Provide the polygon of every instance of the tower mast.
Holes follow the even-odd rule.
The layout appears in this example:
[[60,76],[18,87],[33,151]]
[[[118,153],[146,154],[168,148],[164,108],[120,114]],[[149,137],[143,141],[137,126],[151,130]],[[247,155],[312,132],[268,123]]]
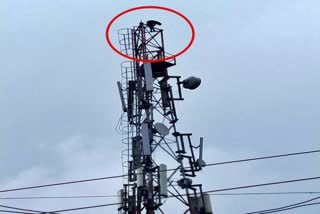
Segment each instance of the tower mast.
[[[178,120],[175,103],[183,100],[181,87],[192,90],[200,86],[201,80],[195,77],[190,77],[182,81],[180,76],[169,75],[168,68],[176,65],[176,60],[164,60],[170,55],[165,52],[163,29],[157,28],[161,23],[150,19],[146,24],[141,22],[136,27],[122,29],[118,32],[121,51],[138,60],[122,62],[121,74],[122,78],[118,85],[123,111],[121,119],[121,125],[117,128],[124,136],[122,141],[125,147],[122,153],[123,167],[125,176],[123,189],[118,193],[121,204],[118,209],[119,213],[128,214],[154,214],[156,209],[163,213],[163,199],[170,197],[175,198],[186,206],[184,213],[197,214],[212,214],[210,199],[208,194],[203,193],[201,184],[193,184],[192,178],[196,177],[196,173],[206,165],[202,158],[203,142],[201,137],[199,146],[194,146],[191,140],[192,133],[181,133],[177,131],[176,124]],[[155,153],[160,154],[161,164],[155,158]],[[144,63],[140,60],[154,60]],[[194,155],[197,149],[200,155]]]

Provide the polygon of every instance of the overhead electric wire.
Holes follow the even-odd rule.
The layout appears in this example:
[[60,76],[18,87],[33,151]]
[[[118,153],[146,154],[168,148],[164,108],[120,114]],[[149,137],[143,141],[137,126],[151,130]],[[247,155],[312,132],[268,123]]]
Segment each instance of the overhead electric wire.
[[[121,205],[121,203],[109,203],[111,204],[106,204],[91,206],[82,207],[66,209],[58,210],[50,212],[41,212],[37,214],[41,214],[48,213],[48,214],[56,212],[65,212],[81,210],[87,209],[91,209],[103,207],[112,206]],[[287,208],[281,210],[277,210],[268,212],[269,213],[282,211],[296,208],[300,207],[313,205],[320,204],[320,202],[318,202],[316,203],[304,204]],[[14,213],[18,213],[33,214],[33,213],[18,212],[14,212]],[[265,213],[258,213],[261,214],[267,214]]]
[[57,210],[49,212],[49,213],[66,212],[79,210],[90,209],[103,207],[112,206],[119,205],[122,203],[110,203],[108,204],[104,204],[91,206],[81,207],[75,208],[65,209]]
[[307,206],[320,205],[320,202],[314,202],[316,203],[301,204],[303,205],[294,206],[283,209],[273,210],[274,211],[265,212],[257,213],[260,214],[266,214],[280,212],[284,211],[298,208]]
[[244,214],[259,214],[270,213],[270,211],[273,211],[286,209],[292,207],[298,206],[315,200],[320,199],[320,197],[316,197],[311,199],[310,199],[300,202],[284,206],[276,208],[264,210],[252,212],[246,213]]
[[1,208],[16,209],[14,210],[26,211],[36,213],[41,212],[43,211],[33,210],[20,208],[9,206],[4,205],[0,205]]
[[[74,211],[87,209],[91,209],[103,207],[119,205],[122,203],[108,203],[110,204],[105,204],[90,206],[81,207],[65,209],[58,210],[47,212],[38,212],[38,214],[45,214],[45,213],[49,214],[53,214],[59,212],[59,213],[64,212]],[[292,209],[305,206],[309,206],[313,205],[320,204],[320,202],[316,203],[304,204],[300,204],[303,202],[299,202],[301,203],[294,204],[287,206],[283,207],[280,211],[280,209],[273,209],[267,212],[259,212],[245,213],[248,214],[264,214],[269,213],[282,211],[290,209]],[[12,213],[18,213],[29,214],[33,214],[35,213],[17,212],[13,211]],[[312,199],[304,202],[305,203],[309,202],[316,199]],[[212,191],[208,191],[206,192],[210,192]],[[217,190],[212,190],[215,191]],[[320,197],[316,197],[319,198],[320,198]],[[170,198],[169,196],[168,198]]]
[[[205,191],[202,193],[212,193],[226,191],[240,189],[251,188],[265,186],[276,185],[281,184],[298,182],[307,181],[313,180],[320,179],[320,175],[319,177],[315,177],[303,178],[299,179],[282,181],[274,182],[259,184],[249,185],[245,186],[241,186],[228,188],[220,189]],[[108,203],[110,204],[106,204],[90,206],[75,208],[66,209],[58,210],[47,212],[48,213],[52,213],[72,211],[87,209],[97,208],[102,207],[119,205],[122,203]],[[169,196],[166,198],[172,198],[175,196]],[[185,194],[181,194],[181,196],[185,196]]]
[[21,208],[10,206],[4,205],[0,205],[1,209],[2,208],[12,209],[22,211],[27,211],[28,213],[32,212],[30,213],[40,213],[55,214],[59,214],[55,212],[45,212],[37,210],[34,210]]
[[[31,189],[41,188],[55,186],[72,184],[79,183],[90,182],[110,179],[121,178],[129,175],[127,174],[123,174],[125,175],[120,175],[110,176],[95,178],[80,180],[56,183],[48,184],[33,186],[17,188],[10,189],[0,190],[0,193],[5,192],[17,191]],[[283,157],[298,155],[308,154],[315,153],[319,153],[320,151],[320,150],[310,150],[312,151],[307,151],[301,152],[291,153],[276,155],[260,157],[252,158],[237,160],[222,162],[220,162],[208,164],[205,166],[212,166],[229,164],[243,162],[253,161],[267,159]],[[175,169],[169,169],[165,171],[173,171],[177,169]]]
[[[320,176],[316,177],[312,177],[291,180],[279,181],[266,183],[258,184],[248,185],[244,186],[240,186],[228,188],[219,189],[206,191],[203,191],[203,193],[207,193],[211,195],[210,193],[213,193],[226,191],[242,189],[252,188],[265,186],[269,186],[283,184],[299,182],[306,181],[315,180],[320,179]],[[181,194],[181,196],[185,196],[187,194]],[[168,198],[175,197],[173,196],[168,196]]]
[[[308,178],[292,180],[283,181],[268,183],[252,185],[235,187],[222,189],[213,190],[202,192],[205,193],[211,193],[216,192],[227,191],[233,189],[241,189],[255,187],[261,186],[274,185],[279,184],[296,182],[312,180],[313,179],[320,179],[320,177],[314,177],[312,178]],[[60,212],[58,213],[62,212],[73,211],[86,209],[90,209],[103,207],[110,206],[120,205],[122,203],[108,203],[110,204],[106,204],[90,206],[75,208],[66,209],[51,211],[51,213]],[[175,196],[169,196],[166,198],[172,198]],[[185,194],[180,194],[183,196],[185,196]],[[319,198],[320,198],[320,197],[316,197]]]
[[47,187],[62,185],[74,184],[77,183],[90,182],[94,181],[110,179],[117,178],[121,178],[125,176],[126,175],[117,175],[115,176],[111,176],[96,178],[80,180],[64,182],[48,184],[33,186],[17,188],[12,189],[0,190],[0,194],[2,192],[7,192],[23,190],[32,189]]
[[113,198],[120,197],[117,195],[77,195],[73,196],[32,196],[14,197],[0,197],[0,200],[17,200],[40,199],[75,199],[92,198]]
[[320,192],[315,192],[311,191],[309,192],[255,192],[249,193],[251,192],[239,193],[212,193],[209,195],[214,195],[229,196],[227,195],[235,196],[239,195],[240,196],[257,195],[289,195],[306,194],[320,194]]
[[228,188],[213,190],[209,191],[205,191],[205,193],[211,193],[225,191],[235,190],[242,189],[252,188],[264,186],[278,185],[281,184],[292,183],[306,181],[315,180],[320,179],[320,176],[316,177],[313,177],[305,178],[290,180],[281,181],[273,182],[258,184],[242,186]]
[[35,213],[25,212],[18,211],[4,210],[0,209],[0,212],[5,213],[13,213],[26,214],[33,214]]
[[208,166],[212,166],[228,164],[235,163],[244,162],[260,160],[267,159],[277,158],[284,157],[299,155],[309,154],[314,153],[319,153],[320,151],[320,150],[313,150],[309,151],[299,152],[293,153],[289,153],[276,155],[260,157],[244,159],[230,161],[220,162],[209,164],[205,165]]
[[[43,199],[80,199],[87,198],[85,199],[92,198],[113,198],[120,197],[117,195],[75,195],[71,196],[31,196],[11,197],[0,197],[0,200],[24,200]],[[249,192],[229,193],[209,193],[210,195],[221,196],[247,196],[254,195],[252,196],[259,195],[305,195],[320,194],[320,191],[296,191],[294,192]]]

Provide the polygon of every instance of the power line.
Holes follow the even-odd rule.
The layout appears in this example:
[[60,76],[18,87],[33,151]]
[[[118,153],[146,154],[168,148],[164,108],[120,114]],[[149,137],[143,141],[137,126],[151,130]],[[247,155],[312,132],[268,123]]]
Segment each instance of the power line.
[[312,192],[261,192],[247,193],[249,192],[241,193],[209,193],[209,195],[222,196],[241,196],[258,195],[290,195],[307,194],[320,194],[320,192],[316,192],[310,191]]
[[92,206],[80,207],[76,208],[64,209],[53,211],[47,211],[49,212],[33,210],[25,209],[14,207],[7,206],[1,205],[0,206],[1,207],[13,209],[24,211],[31,211],[29,212],[12,211],[8,210],[0,210],[0,212],[16,213],[29,214],[57,214],[60,212],[76,211],[77,210],[90,209],[103,207],[119,205],[122,203],[111,203],[107,204],[97,205]]
[[288,210],[293,209],[294,209],[307,206],[319,205],[320,203],[320,202],[315,202],[317,203],[312,203],[304,204],[296,206],[289,207],[284,209],[280,209],[271,211],[258,213],[259,214],[265,214],[279,212]]
[[[210,193],[214,193],[218,192],[234,190],[243,189],[259,187],[264,186],[269,186],[282,184],[291,183],[306,181],[315,180],[320,179],[320,175],[319,177],[313,177],[290,180],[282,181],[273,182],[258,184],[242,186],[228,188],[220,189],[205,191],[202,193],[209,193],[211,195]],[[168,196],[168,198],[175,197],[173,196]],[[185,194],[181,194],[181,196],[185,196]]]
[[[80,180],[65,182],[56,183],[48,184],[33,186],[18,188],[10,189],[0,190],[0,193],[5,192],[17,191],[31,189],[41,188],[55,186],[72,184],[79,183],[90,182],[110,179],[121,178],[129,175],[127,174],[123,175],[119,175],[102,177],[89,179]],[[267,159],[283,157],[299,155],[315,153],[319,153],[320,151],[320,150],[310,150],[312,151],[307,151],[301,152],[291,153],[276,155],[260,157],[252,158],[237,160],[222,162],[207,164],[207,166],[212,166],[228,164],[235,163],[253,161]],[[173,171],[177,169],[175,169],[169,169],[165,171]]]
[[264,186],[268,186],[281,184],[290,183],[306,181],[315,180],[320,179],[320,175],[319,177],[313,177],[305,178],[290,180],[274,182],[258,184],[243,186],[234,187],[230,188],[218,189],[216,190],[206,191],[206,193],[211,193],[225,191],[235,190],[242,189],[258,187]]
[[[122,203],[109,203],[111,204],[106,204],[91,206],[82,207],[67,209],[52,211],[55,212],[65,212],[81,210],[87,209],[91,209],[103,207],[119,205]],[[305,206],[309,206],[313,205],[320,204],[320,202],[316,202],[318,203],[314,203],[304,204],[300,205],[286,208],[281,210],[276,210],[264,213],[258,213],[260,214],[264,214],[269,213],[282,211],[296,208]],[[42,213],[38,213],[38,214],[51,213],[53,212],[40,212]],[[23,213],[25,212],[15,212],[18,213]],[[27,214],[32,214],[30,213],[25,213]]]
[[34,210],[26,209],[14,207],[10,206],[0,205],[0,207],[5,208],[18,210],[23,211],[33,212],[34,213],[40,212],[42,211]]
[[[105,204],[90,206],[74,208],[66,209],[57,210],[48,212],[39,212],[38,214],[50,213],[65,212],[81,210],[87,209],[91,209],[103,207],[119,205],[122,203],[108,203],[110,204]],[[295,206],[291,208],[291,207],[285,209],[291,209],[300,207],[305,206],[313,205],[318,204],[320,204],[320,202],[318,203],[314,203],[302,205]],[[18,213],[23,213],[21,212],[15,212]],[[213,192],[211,191],[206,191],[209,192]],[[26,214],[30,214],[32,213],[28,213]],[[267,213],[272,213],[270,212],[269,212]],[[247,213],[245,214],[250,214],[248,213]],[[258,214],[263,214],[261,213],[260,213]],[[169,196],[168,198],[170,198]],[[285,210],[284,208],[283,210]],[[272,212],[274,212],[273,210]]]
[[[216,192],[225,191],[233,189],[240,189],[253,187],[262,186],[279,184],[296,182],[305,181],[315,179],[320,179],[320,177],[316,177],[312,178],[308,178],[292,180],[276,182],[262,184],[246,186],[236,187],[223,189],[207,191],[203,192],[205,193],[209,193]],[[122,203],[109,203],[111,204],[106,204],[91,206],[75,208],[60,210],[52,211],[55,212],[61,212],[74,211],[79,210],[96,208],[110,206],[120,205]],[[169,196],[166,198],[172,198],[175,196]],[[181,196],[185,196],[185,194],[181,194]]]
[[299,155],[309,154],[314,153],[319,153],[320,151],[320,150],[312,150],[310,151],[299,152],[293,153],[282,154],[276,155],[268,156],[252,158],[237,160],[222,162],[215,163],[209,164],[206,165],[208,166],[212,166],[228,164],[235,163],[244,162],[260,160],[267,159],[277,158],[284,157]]
[[319,205],[320,203],[320,202],[315,202],[317,203],[312,203],[304,204],[292,207],[291,207],[277,211],[272,211],[267,213],[273,213],[287,210],[294,209],[307,206]]
[[[20,200],[47,199],[69,199],[98,198],[115,198],[119,196],[117,195],[76,195],[72,196],[37,196],[39,197],[33,196],[13,197],[0,197],[0,200]],[[289,195],[314,194],[320,194],[320,191],[303,191],[299,192],[258,192],[230,193],[210,193],[210,195],[221,196],[247,196],[254,195],[252,196],[259,195]]]
[[72,181],[66,182],[55,183],[42,185],[33,186],[18,188],[2,190],[0,190],[0,193],[3,192],[19,191],[22,190],[33,189],[47,187],[62,185],[65,185],[78,183],[89,182],[103,180],[116,178],[120,178],[126,176],[124,175],[117,175],[115,176],[111,176],[96,178],[81,180]]
[[55,212],[53,213],[58,212],[66,212],[80,210],[86,209],[90,209],[103,207],[112,206],[119,205],[122,203],[111,203],[107,204],[97,205],[92,206],[80,207],[76,208],[64,209],[60,210],[52,211],[49,213]]
[[246,213],[244,214],[261,214],[268,213],[279,210],[281,211],[291,207],[299,206],[315,200],[320,199],[320,197],[316,197],[314,198],[300,202],[284,206],[276,208],[270,209],[259,211],[252,212]]
[[22,211],[28,211],[30,214],[30,212],[35,213],[42,213],[53,214],[57,214],[59,213],[51,212],[45,212],[37,210],[26,209],[22,208],[15,207],[4,205],[0,205],[1,208],[5,208],[17,210]]
[[77,196],[41,196],[37,197],[33,196],[17,197],[0,197],[0,200],[13,200],[36,199],[75,199],[92,198],[114,198],[119,196],[117,195],[81,195]]
[[35,213],[26,212],[16,211],[4,210],[0,209],[0,212],[7,213],[13,213],[26,214],[33,214]]
[[[298,182],[307,181],[313,180],[320,179],[320,175],[319,177],[312,177],[299,179],[282,181],[274,182],[259,184],[243,186],[234,187],[230,188],[218,189],[216,190],[206,191],[203,193],[212,193],[226,191],[232,190],[249,188],[265,186],[276,185],[281,184]],[[90,206],[75,208],[59,210],[52,211],[50,212],[46,212],[49,213],[63,212],[79,210],[96,208],[110,206],[120,205],[122,203],[108,203],[110,204],[106,204]],[[166,198],[172,198],[175,196],[169,196]],[[186,194],[181,194],[181,196],[184,196]]]

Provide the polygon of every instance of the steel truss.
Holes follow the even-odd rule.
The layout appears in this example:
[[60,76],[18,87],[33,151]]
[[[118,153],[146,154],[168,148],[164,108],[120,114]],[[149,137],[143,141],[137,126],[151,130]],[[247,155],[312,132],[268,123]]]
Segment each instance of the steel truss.
[[[192,178],[196,177],[196,173],[204,167],[205,163],[202,159],[202,139],[199,146],[195,146],[192,142],[191,133],[182,133],[177,130],[178,119],[175,103],[183,100],[181,87],[184,83],[179,76],[169,75],[168,68],[176,65],[176,60],[147,63],[136,61],[129,61],[122,63],[121,75],[123,79],[118,84],[122,105],[123,112],[118,129],[124,136],[122,141],[125,147],[122,152],[123,170],[126,175],[124,179],[124,188],[119,192],[121,204],[118,209],[119,213],[130,214],[139,214],[143,213],[152,214],[157,210],[164,214],[162,207],[165,198],[172,196],[186,206],[185,211],[180,213],[203,214],[212,213],[209,196],[203,193],[201,184],[193,184]],[[141,22],[138,26],[128,29],[119,30],[119,41],[122,52],[137,59],[163,59],[170,55],[165,52],[163,30],[155,27],[151,28]],[[165,176],[165,184],[162,180]],[[194,153],[199,152],[199,156]]]

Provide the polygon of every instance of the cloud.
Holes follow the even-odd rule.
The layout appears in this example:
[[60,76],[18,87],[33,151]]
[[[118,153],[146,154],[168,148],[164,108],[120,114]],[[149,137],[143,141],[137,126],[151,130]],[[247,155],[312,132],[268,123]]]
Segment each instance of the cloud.
[[[26,4],[19,1],[5,1],[1,10],[3,15],[2,24],[0,77],[1,85],[1,147],[0,154],[1,172],[0,181],[2,188],[10,188],[112,175],[122,173],[120,160],[121,138],[114,129],[120,113],[120,104],[115,83],[120,79],[120,63],[123,59],[117,55],[107,46],[104,35],[107,22],[118,12],[137,5],[134,1],[121,1],[111,3],[103,0],[86,2],[74,1],[30,1]],[[197,143],[200,136],[205,136],[205,159],[207,163],[258,156],[315,149],[319,144],[319,101],[318,96],[320,75],[318,71],[319,41],[318,14],[319,2],[280,1],[255,2],[247,0],[239,2],[191,1],[186,4],[179,1],[155,3],[175,9],[185,14],[196,26],[196,41],[189,51],[177,59],[177,65],[169,70],[175,75],[181,75],[185,78],[192,75],[202,77],[202,84],[196,91],[183,91],[185,101],[177,104],[179,122],[178,127],[181,132],[193,132],[193,142]],[[316,155],[306,157],[205,168],[194,181],[203,183],[204,190],[310,176],[316,176],[314,167],[320,160]],[[216,213],[236,213],[275,206],[288,202],[303,200],[303,196],[244,197],[212,196],[213,206]],[[28,195],[33,196],[92,194],[114,194],[122,185],[121,179],[2,194],[10,196]],[[6,201],[10,205],[46,210],[74,207],[111,202],[114,198],[103,199],[69,200],[28,200]],[[297,190],[315,190],[320,187],[315,181],[292,185],[257,189],[262,191]],[[173,23],[168,25],[168,20],[164,19],[165,30],[174,35],[184,35],[185,29]],[[167,41],[168,49],[179,49],[183,39]],[[167,214],[176,209],[176,201],[168,199]],[[115,213],[114,207],[100,208],[98,212]],[[157,160],[165,162],[166,158],[156,153]],[[135,16],[126,27],[130,27],[134,19],[140,21],[141,17]],[[97,213],[98,209],[79,213]],[[138,3],[147,4],[151,3],[145,0]],[[302,209],[296,212],[305,213],[306,209]]]
[[[109,175],[118,175],[122,174],[119,166],[121,161],[119,157],[120,151],[118,147],[113,145],[114,152],[107,154],[110,149],[110,145],[99,140],[87,138],[82,136],[72,136],[67,139],[47,149],[55,154],[56,160],[54,168],[42,167],[34,166],[21,172],[15,177],[1,183],[2,189],[22,187],[61,182],[108,176]],[[2,197],[9,196],[15,197],[24,196],[61,196],[84,195],[115,195],[117,191],[122,185],[122,179],[107,180],[69,185],[58,186],[13,192],[2,194]],[[9,201],[6,204],[19,207],[42,210],[59,209],[77,207],[87,205],[92,205],[108,203],[117,199],[88,199],[85,203],[76,199],[65,200],[59,199],[40,199],[41,203],[38,201],[19,200]],[[81,213],[94,213],[97,211],[85,211]],[[116,160],[120,160],[116,163],[109,160]],[[107,209],[102,208],[102,211]]]

